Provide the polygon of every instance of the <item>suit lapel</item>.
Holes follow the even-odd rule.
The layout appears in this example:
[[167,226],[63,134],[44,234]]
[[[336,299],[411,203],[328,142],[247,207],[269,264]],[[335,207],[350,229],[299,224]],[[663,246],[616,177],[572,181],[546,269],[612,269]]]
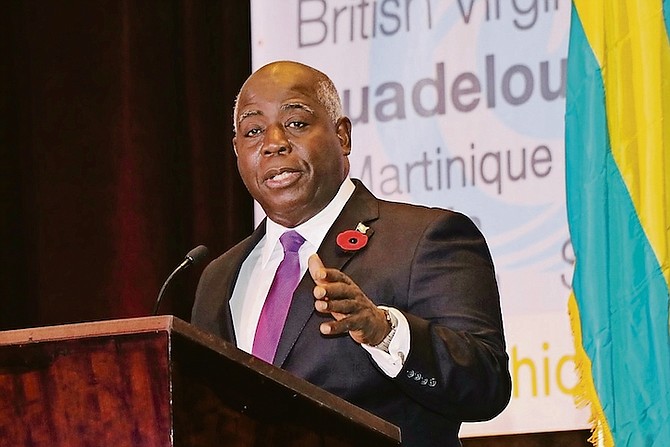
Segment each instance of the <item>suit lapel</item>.
[[[357,188],[328,232],[317,252],[326,267],[338,269],[344,271],[347,264],[358,252],[346,252],[337,246],[336,240],[337,235],[343,231],[355,229],[358,223],[369,224],[378,217],[378,206],[377,199],[358,181],[354,180]],[[275,366],[282,366],[307,323],[314,313],[314,298],[312,293],[315,283],[307,271],[295,291],[289,312],[278,346],[274,361]],[[371,237],[374,232],[372,225],[366,234]],[[311,336],[319,336],[319,334],[307,334]]]

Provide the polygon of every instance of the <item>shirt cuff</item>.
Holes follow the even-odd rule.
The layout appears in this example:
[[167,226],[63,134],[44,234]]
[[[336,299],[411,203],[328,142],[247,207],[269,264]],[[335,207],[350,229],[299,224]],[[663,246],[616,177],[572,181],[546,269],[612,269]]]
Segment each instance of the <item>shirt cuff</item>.
[[409,354],[410,344],[410,335],[409,324],[403,313],[396,309],[384,306],[377,306],[381,309],[385,309],[394,315],[398,321],[396,331],[389,345],[389,352],[388,353],[382,349],[372,346],[364,344],[361,345],[371,356],[373,360],[385,374],[394,379],[401,372],[405,360]]

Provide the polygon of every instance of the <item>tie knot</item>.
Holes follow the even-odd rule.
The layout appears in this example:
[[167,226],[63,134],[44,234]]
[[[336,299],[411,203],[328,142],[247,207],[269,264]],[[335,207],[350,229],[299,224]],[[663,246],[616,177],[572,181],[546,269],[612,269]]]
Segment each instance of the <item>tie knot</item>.
[[296,253],[305,241],[305,240],[297,231],[292,230],[284,233],[279,238],[284,250],[284,253],[291,252]]

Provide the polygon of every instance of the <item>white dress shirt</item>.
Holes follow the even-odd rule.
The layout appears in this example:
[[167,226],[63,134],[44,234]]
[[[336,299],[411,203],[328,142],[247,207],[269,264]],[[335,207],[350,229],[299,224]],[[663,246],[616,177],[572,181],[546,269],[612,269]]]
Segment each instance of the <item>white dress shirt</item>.
[[[234,288],[230,303],[237,344],[239,348],[251,354],[256,329],[263,305],[275,273],[283,257],[283,250],[278,238],[289,229],[267,219],[266,233],[242,264],[239,276]],[[353,193],[356,186],[348,177],[342,184],[333,200],[314,217],[294,228],[305,240],[299,251],[301,277],[307,270],[307,259],[317,251],[328,231]],[[398,326],[389,347],[389,352],[367,345],[360,345],[369,352],[373,359],[388,376],[395,377],[399,373],[408,354],[410,344],[409,325],[403,314],[395,309],[385,307],[397,317]]]

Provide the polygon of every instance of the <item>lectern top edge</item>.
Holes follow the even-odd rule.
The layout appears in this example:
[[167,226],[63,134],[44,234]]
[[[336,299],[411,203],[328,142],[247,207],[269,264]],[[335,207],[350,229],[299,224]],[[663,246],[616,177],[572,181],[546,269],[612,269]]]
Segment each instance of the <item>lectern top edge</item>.
[[105,320],[99,321],[20,329],[0,332],[0,346],[3,346],[61,340],[124,334],[163,331],[171,331],[175,316],[155,316],[123,319]]

